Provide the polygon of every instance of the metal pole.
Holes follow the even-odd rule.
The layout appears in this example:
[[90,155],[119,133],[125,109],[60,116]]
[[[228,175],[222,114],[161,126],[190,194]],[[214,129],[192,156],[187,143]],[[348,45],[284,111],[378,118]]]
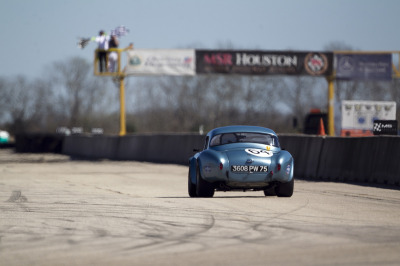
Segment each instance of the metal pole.
[[328,135],[331,136],[335,136],[334,116],[334,78],[332,77],[327,77],[328,85]]
[[97,63],[98,59],[97,57],[98,49],[96,49],[94,53],[94,57],[93,66],[94,75],[98,75],[97,67]]
[[126,135],[126,127],[125,108],[125,96],[124,79],[124,75],[120,75],[119,77],[120,89],[120,131],[119,135],[122,136]]

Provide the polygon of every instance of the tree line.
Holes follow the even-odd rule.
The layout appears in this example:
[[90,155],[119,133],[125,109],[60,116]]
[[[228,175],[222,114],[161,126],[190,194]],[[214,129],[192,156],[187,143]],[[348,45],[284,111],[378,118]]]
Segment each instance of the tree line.
[[[216,127],[235,124],[254,125],[269,127],[280,133],[287,132],[301,132],[303,120],[309,111],[316,108],[326,112],[327,106],[327,83],[324,78],[305,76],[254,76],[201,75],[192,77],[165,76],[161,77],[126,77],[126,121],[128,133],[159,132],[198,132],[200,128],[206,131]],[[45,69],[45,75],[32,81],[24,76],[8,77],[0,77],[0,128],[14,134],[25,132],[39,132],[54,133],[58,127],[81,128],[87,133],[93,128],[102,128],[105,134],[119,134],[119,87],[108,77],[94,77],[92,64],[79,57],[74,57],[63,61],[55,62]],[[386,82],[335,81],[336,116],[340,116],[339,103],[343,100],[388,100],[397,102],[397,117],[399,121],[400,95],[400,81]],[[336,126],[340,126],[340,119],[336,119]]]

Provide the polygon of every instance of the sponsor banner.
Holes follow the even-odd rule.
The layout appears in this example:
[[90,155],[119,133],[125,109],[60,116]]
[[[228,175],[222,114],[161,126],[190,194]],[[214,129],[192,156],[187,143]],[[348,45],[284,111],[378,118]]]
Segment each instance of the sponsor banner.
[[373,135],[374,121],[379,120],[396,120],[396,102],[392,101],[342,101],[341,112],[342,110],[342,125],[341,136],[369,136]]
[[128,57],[128,62],[125,71],[126,75],[195,75],[195,54],[194,50],[185,49],[181,50],[158,50],[154,49],[150,50],[142,49],[127,51]]
[[352,129],[342,129],[341,132],[341,136],[344,137],[362,137],[373,136],[373,134],[372,130],[368,130]]
[[397,135],[398,133],[398,129],[397,120],[375,120],[373,126],[373,134],[376,135]]
[[336,62],[336,79],[353,80],[392,80],[392,54],[335,54]]
[[263,51],[249,50],[196,50],[196,72],[199,74],[229,74],[252,75],[300,75],[327,76],[332,74],[333,64],[333,53],[317,52]]

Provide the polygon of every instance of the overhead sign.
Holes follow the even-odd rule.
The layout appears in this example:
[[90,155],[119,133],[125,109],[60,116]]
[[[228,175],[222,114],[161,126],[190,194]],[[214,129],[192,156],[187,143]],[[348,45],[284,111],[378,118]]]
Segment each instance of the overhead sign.
[[195,54],[194,50],[187,49],[177,50],[144,50],[139,49],[135,50],[131,50],[127,52],[128,56],[128,62],[125,71],[126,74],[131,75],[195,75]]
[[196,50],[196,72],[199,74],[231,74],[254,75],[300,75],[327,76],[332,74],[333,57],[333,53],[317,52],[288,52],[245,50]]
[[355,80],[392,80],[392,54],[336,54],[336,79]]
[[396,120],[396,102],[392,101],[342,101],[342,125],[341,136],[369,136],[373,135],[374,121],[379,120]]

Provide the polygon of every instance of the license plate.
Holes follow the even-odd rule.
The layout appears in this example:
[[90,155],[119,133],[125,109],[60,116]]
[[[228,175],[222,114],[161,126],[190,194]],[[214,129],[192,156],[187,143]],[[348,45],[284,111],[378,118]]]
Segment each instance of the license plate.
[[245,172],[249,173],[258,172],[268,172],[268,166],[264,166],[246,165],[232,165],[231,167],[231,171],[234,172]]

